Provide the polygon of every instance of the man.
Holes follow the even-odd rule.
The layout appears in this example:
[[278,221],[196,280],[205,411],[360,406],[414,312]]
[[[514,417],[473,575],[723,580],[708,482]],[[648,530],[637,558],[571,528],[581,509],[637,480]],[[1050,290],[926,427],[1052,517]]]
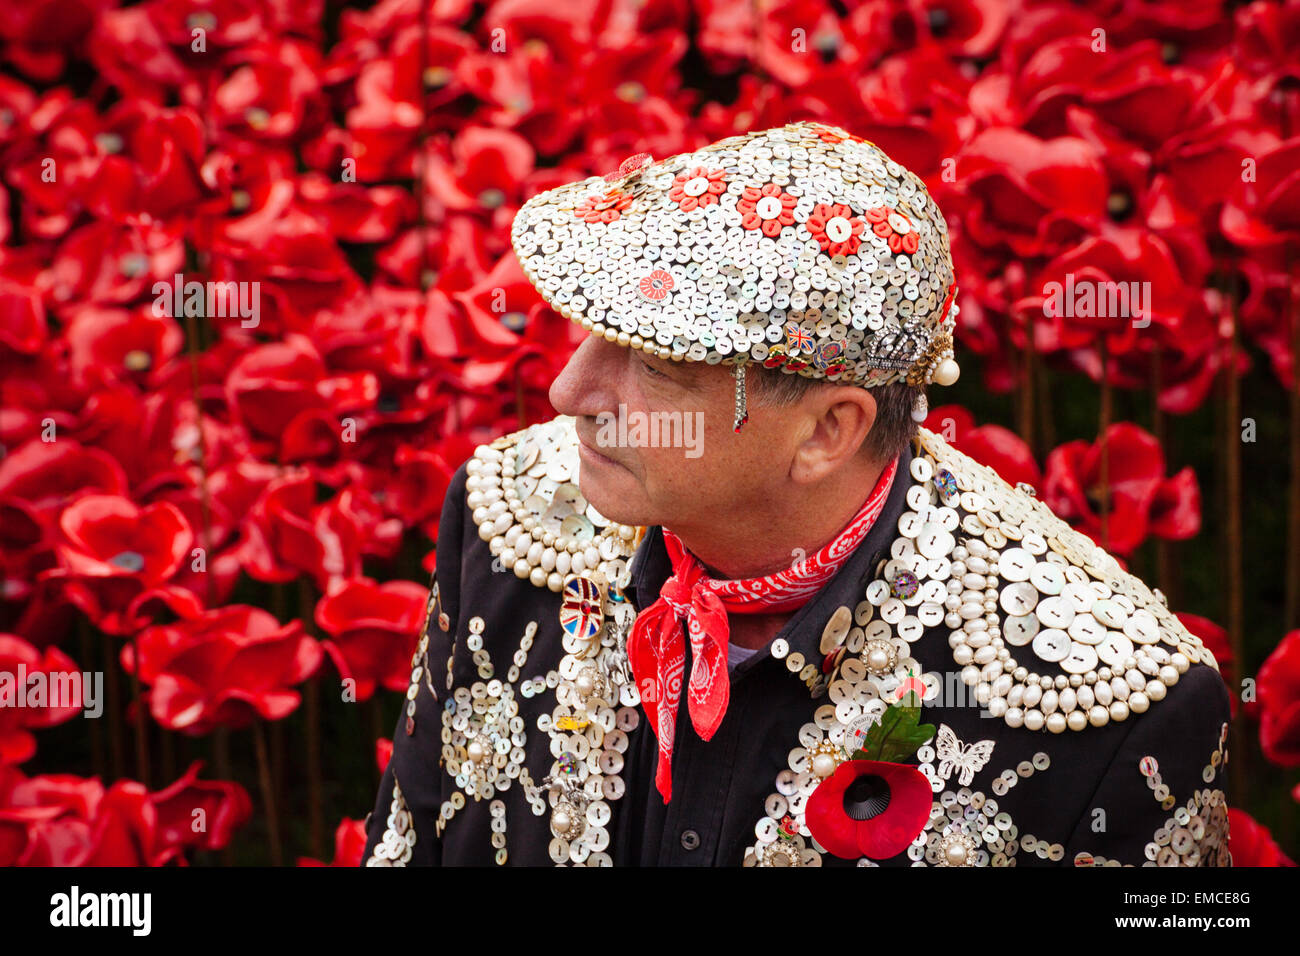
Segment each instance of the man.
[[590,331],[550,391],[561,417],[482,446],[453,479],[440,525],[436,573],[405,707],[368,831],[366,864],[807,865],[1228,865],[1223,777],[1229,704],[1214,658],[1146,586],[1035,499],[916,425],[925,415],[924,384],[956,381],[951,335],[957,309],[944,220],[919,179],[862,139],[820,123],[798,123],[729,139],[658,163],[642,153],[614,172],[539,194],[521,208],[511,237],[525,271],[547,301]]

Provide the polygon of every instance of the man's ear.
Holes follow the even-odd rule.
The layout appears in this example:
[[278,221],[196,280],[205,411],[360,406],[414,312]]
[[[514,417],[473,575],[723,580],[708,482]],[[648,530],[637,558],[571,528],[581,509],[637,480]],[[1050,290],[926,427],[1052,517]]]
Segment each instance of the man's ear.
[[829,386],[813,390],[804,398],[809,404],[807,412],[813,419],[813,430],[796,449],[791,465],[790,478],[798,484],[813,484],[829,476],[856,457],[863,446],[867,435],[875,422],[877,405],[869,390],[855,386]]

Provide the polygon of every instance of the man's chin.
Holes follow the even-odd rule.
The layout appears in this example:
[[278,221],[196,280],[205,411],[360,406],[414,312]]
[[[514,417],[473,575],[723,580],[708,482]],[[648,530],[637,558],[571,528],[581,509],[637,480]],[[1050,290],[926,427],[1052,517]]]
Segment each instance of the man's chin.
[[644,523],[636,508],[636,503],[642,495],[631,471],[625,466],[600,454],[587,446],[579,444],[580,467],[576,482],[584,498],[604,517],[615,522],[634,525]]

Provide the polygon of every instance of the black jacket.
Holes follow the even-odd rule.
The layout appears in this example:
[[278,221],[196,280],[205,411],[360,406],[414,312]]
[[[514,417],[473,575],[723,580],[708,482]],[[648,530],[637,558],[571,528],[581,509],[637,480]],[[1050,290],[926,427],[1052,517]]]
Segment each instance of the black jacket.
[[[910,649],[923,670],[940,677],[940,699],[923,707],[922,720],[956,734],[956,753],[970,755],[978,741],[993,742],[986,764],[974,759],[969,786],[959,784],[960,758],[935,796],[936,833],[955,819],[974,839],[971,861],[983,865],[1228,865],[1224,761],[1229,707],[1225,684],[1211,662],[1193,663],[1149,710],[1078,731],[1051,732],[1010,726],[973,702],[948,643],[949,628],[942,623],[928,628]],[[456,693],[468,700],[486,652],[502,681],[531,621],[537,626],[510,704],[518,709],[513,749],[535,784],[551,772],[554,754],[537,718],[550,713],[556,691],[531,692],[561,658],[560,596],[502,569],[479,534],[466,503],[466,468],[461,466],[450,486],[440,525],[435,582],[413,682],[414,714],[398,718],[392,755],[367,827],[366,863],[408,862],[413,865],[553,865],[549,809],[503,770],[481,800],[467,794],[446,767],[454,732],[444,728],[444,709],[456,709]],[[793,617],[767,648],[732,668],[730,708],[712,741],[698,739],[682,706],[674,749],[672,801],[666,806],[654,786],[658,744],[645,719],[628,736],[622,772],[628,792],[612,804],[607,852],[615,865],[739,865],[761,845],[755,831],[805,726],[828,700],[825,681],[809,682],[806,664],[823,665],[822,634],[835,609],[859,607],[866,587],[889,557],[906,503],[914,447],[905,452],[884,510],[857,551],[831,582]],[[670,569],[659,528],[650,529],[637,552],[628,597],[637,608],[654,601]],[[929,865],[941,857],[918,848],[875,863],[888,866]],[[858,862],[823,853],[821,865],[853,865]],[[471,650],[472,628],[481,632],[482,650]],[[789,645],[782,660],[770,653],[781,641]]]

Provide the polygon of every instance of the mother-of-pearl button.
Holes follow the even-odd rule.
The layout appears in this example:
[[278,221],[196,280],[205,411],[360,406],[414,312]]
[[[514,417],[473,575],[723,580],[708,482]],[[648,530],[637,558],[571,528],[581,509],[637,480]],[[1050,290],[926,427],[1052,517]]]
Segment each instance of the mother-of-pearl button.
[[1008,616],[1002,621],[1002,635],[1006,643],[1016,646],[1023,646],[1029,643],[1040,630],[1040,622],[1035,614]]
[[1073,639],[1084,644],[1093,645],[1099,645],[1106,637],[1106,628],[1097,621],[1089,613],[1077,614],[1066,629]]
[[1159,626],[1154,616],[1146,610],[1138,610],[1124,623],[1123,628],[1124,634],[1136,643],[1150,645],[1159,642]]
[[836,216],[831,218],[826,222],[825,229],[826,236],[833,242],[839,243],[847,240],[853,235],[853,227],[847,218]]
[[1072,622],[1076,614],[1075,607],[1063,596],[1045,598],[1039,602],[1035,610],[1041,622],[1049,628],[1065,628]]
[[1091,609],[1092,616],[1108,627],[1115,628],[1121,628],[1129,617],[1121,605],[1111,600],[1099,600],[1094,603]]
[[928,559],[934,559],[950,553],[955,544],[955,540],[952,534],[944,529],[942,525],[932,522],[927,522],[921,529],[917,537],[917,547],[919,552]]
[[779,217],[782,211],[782,204],[780,199],[775,196],[764,196],[758,200],[755,206],[755,213],[760,219],[769,220]]
[[1117,631],[1108,631],[1105,639],[1096,648],[1099,658],[1114,669],[1120,667],[1127,658],[1133,655],[1134,645],[1125,635]]
[[1059,595],[1066,585],[1067,581],[1065,574],[1057,565],[1044,561],[1035,563],[1030,572],[1029,579],[1040,592],[1050,596]]
[[[686,196],[697,197],[708,191],[709,181],[706,177],[695,177],[683,184],[682,191]],[[775,199],[777,197],[763,197]]]
[[1038,603],[1039,593],[1029,582],[1018,582],[1004,587],[1000,594],[999,603],[1003,610],[1009,615],[1024,615],[1034,610]]
[[1047,628],[1039,632],[1033,639],[1032,648],[1035,654],[1041,659],[1048,662],[1058,662],[1064,660],[1070,653],[1073,643],[1066,632],[1057,628]]
[[1083,674],[1096,668],[1098,661],[1098,654],[1093,647],[1076,641],[1071,644],[1069,655],[1060,662],[1060,667],[1068,673],[1077,674]]
[[1009,582],[1021,582],[1030,580],[1032,570],[1037,562],[1033,556],[1025,550],[1017,547],[1004,550],[998,560],[998,572],[1000,577]]
[[1061,592],[1060,597],[1069,601],[1073,608],[1077,612],[1089,611],[1097,600],[1097,596],[1086,583],[1074,581],[1064,586]]

